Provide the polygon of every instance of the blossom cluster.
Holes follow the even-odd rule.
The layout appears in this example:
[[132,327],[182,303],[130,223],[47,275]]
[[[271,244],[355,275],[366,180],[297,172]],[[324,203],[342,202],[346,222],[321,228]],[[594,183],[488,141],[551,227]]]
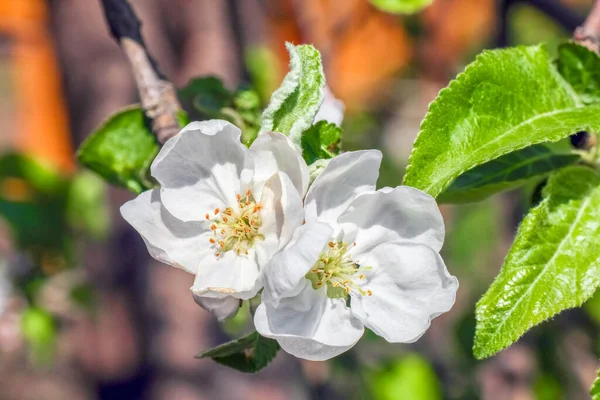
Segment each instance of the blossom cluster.
[[196,275],[191,291],[196,302],[222,320],[236,314],[241,301],[260,295],[262,301],[254,316],[255,327],[261,335],[275,339],[286,352],[308,360],[325,360],[338,355],[354,346],[367,328],[393,343],[416,341],[427,329],[433,318],[449,310],[454,302],[459,282],[449,274],[439,253],[444,240],[444,222],[434,199],[422,191],[404,186],[375,190],[382,154],[375,150],[345,152],[331,160],[311,184],[308,167],[301,154],[284,134],[273,132],[260,134],[248,149],[240,143],[240,129],[226,121],[212,120],[191,123],[165,144],[151,166],[151,173],[161,187],[143,193],[121,207],[122,216],[141,234],[153,258]]

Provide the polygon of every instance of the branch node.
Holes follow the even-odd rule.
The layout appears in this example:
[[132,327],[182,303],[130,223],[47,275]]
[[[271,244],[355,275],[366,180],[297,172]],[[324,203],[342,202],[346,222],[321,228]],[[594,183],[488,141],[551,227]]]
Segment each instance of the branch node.
[[159,71],[156,63],[149,54],[140,32],[141,24],[133,9],[127,0],[101,0],[104,9],[106,20],[112,35],[125,54],[131,66],[142,105],[146,116],[151,122],[151,128],[159,143],[163,144],[170,138],[179,132],[178,116],[181,111],[181,106],[177,98],[175,87]]

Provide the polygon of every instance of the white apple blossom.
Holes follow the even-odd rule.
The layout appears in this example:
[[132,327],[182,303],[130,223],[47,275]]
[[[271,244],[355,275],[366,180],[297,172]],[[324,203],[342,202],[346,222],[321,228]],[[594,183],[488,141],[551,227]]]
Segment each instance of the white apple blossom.
[[278,133],[262,133],[249,149],[240,143],[240,129],[226,121],[213,120],[191,123],[164,145],[152,164],[150,172],[160,185],[160,189],[148,190],[121,207],[121,214],[142,236],[151,255],[158,260],[197,275],[191,289],[197,302],[221,319],[234,314],[239,306],[239,299],[248,299],[254,296],[262,286],[261,269],[290,239],[303,220],[302,199],[308,185],[308,170],[305,162],[286,137]]
[[341,126],[344,117],[345,107],[344,103],[340,100],[336,98],[327,85],[324,89],[324,97],[320,107],[314,119],[314,123],[318,122],[323,120],[334,124],[340,126]]
[[276,255],[264,270],[265,288],[253,322],[261,335],[276,339],[284,350],[298,357],[313,360],[326,360],[351,348],[362,337],[365,326],[390,342],[414,342],[427,330],[433,318],[450,309],[454,302],[458,283],[448,272],[439,254],[444,238],[443,219],[433,198],[421,191],[405,186],[375,190],[381,158],[381,152],[370,150],[345,153],[333,159],[309,189],[305,201],[305,225],[298,229],[285,249]]

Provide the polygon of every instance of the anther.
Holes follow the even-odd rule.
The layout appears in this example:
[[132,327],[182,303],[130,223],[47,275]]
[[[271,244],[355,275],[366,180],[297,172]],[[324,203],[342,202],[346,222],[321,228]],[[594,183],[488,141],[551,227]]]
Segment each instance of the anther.
[[210,215],[207,213],[205,216],[205,217],[208,221],[210,219]]
[[217,207],[214,211],[214,215],[217,215],[219,213],[220,209],[218,208]]
[[215,244],[216,243],[215,239],[211,238],[210,237],[209,241],[211,244]]

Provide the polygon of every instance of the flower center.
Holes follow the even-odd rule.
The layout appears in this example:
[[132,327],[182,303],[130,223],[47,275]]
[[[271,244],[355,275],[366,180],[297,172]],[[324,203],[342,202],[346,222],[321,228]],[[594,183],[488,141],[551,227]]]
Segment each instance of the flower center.
[[361,281],[365,279],[364,271],[371,270],[370,266],[361,266],[352,260],[347,252],[349,245],[345,242],[335,242],[331,241],[306,276],[315,290],[326,287],[328,298],[347,298],[353,289],[363,295],[372,296],[372,290],[364,290],[359,286]]
[[237,255],[248,255],[248,249],[252,247],[255,241],[260,240],[264,240],[264,236],[258,232],[262,224],[259,213],[263,205],[255,202],[250,190],[243,196],[239,194],[237,196],[238,205],[237,209],[229,207],[222,211],[218,207],[213,211],[213,215],[206,213],[205,218],[213,223],[209,226],[213,232],[213,236],[209,240],[211,244],[215,247],[215,254],[218,258],[222,253],[229,251],[235,251]]

